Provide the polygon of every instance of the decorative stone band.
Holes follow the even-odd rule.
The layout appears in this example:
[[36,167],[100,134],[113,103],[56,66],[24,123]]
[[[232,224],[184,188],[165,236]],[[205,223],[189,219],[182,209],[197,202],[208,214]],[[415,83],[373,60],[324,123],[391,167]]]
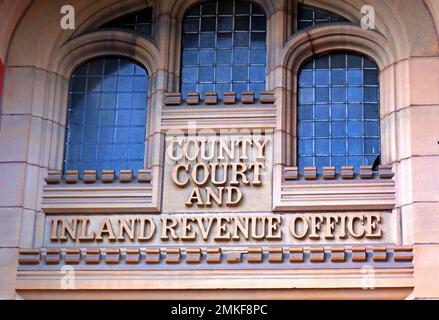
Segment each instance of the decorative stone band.
[[348,180],[359,179],[363,180],[380,179],[392,179],[394,175],[392,170],[392,166],[387,165],[379,166],[378,172],[374,172],[371,166],[360,166],[360,173],[354,173],[354,168],[351,166],[342,166],[340,173],[336,173],[335,166],[326,166],[322,168],[322,173],[318,175],[316,167],[304,167],[304,174],[299,174],[299,171],[297,167],[284,167],[283,180],[288,181],[302,180],[306,181],[319,180]]
[[[185,101],[182,98],[181,93],[166,93],[163,102],[164,105],[169,106],[176,106],[184,104],[184,102],[188,105],[198,105],[202,102],[200,98],[200,94],[197,92],[192,93],[188,93]],[[259,99],[255,98],[255,92],[242,92],[240,102],[244,104],[253,104],[257,102],[257,101],[262,104],[273,104],[276,100],[274,92],[266,92],[264,91],[259,93]],[[216,105],[220,103],[217,92],[209,92],[205,93],[204,104],[209,105]],[[238,102],[235,92],[225,92],[222,101],[223,104],[237,104]]]
[[274,268],[278,266],[296,268],[339,268],[360,268],[366,265],[377,268],[396,267],[411,267],[413,258],[413,248],[409,246],[355,246],[351,247],[339,246],[331,247],[280,247],[218,248],[95,248],[82,249],[76,248],[63,249],[57,248],[27,249],[19,251],[19,270],[56,269],[63,265],[75,265],[78,269],[101,268],[106,269],[125,265],[127,269],[150,269],[158,265],[162,268],[207,268],[215,268],[215,265],[221,264],[221,268],[253,268],[256,264],[260,268]]
[[52,170],[48,172],[48,176],[44,179],[48,185],[65,184],[78,184],[76,183],[92,184],[101,182],[107,184],[116,182],[125,183],[137,182],[142,183],[151,183],[153,178],[151,170],[141,169],[143,170],[139,170],[135,176],[132,170],[120,170],[118,175],[116,178],[115,170],[103,170],[99,176],[96,170],[86,170],[82,172],[75,170],[67,170],[64,174],[58,170]]

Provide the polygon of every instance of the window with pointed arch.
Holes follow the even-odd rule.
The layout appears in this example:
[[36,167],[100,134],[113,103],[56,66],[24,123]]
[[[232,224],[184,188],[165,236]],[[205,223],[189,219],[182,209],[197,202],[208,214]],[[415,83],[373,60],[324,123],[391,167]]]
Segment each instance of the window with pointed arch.
[[252,91],[256,94],[265,89],[266,43],[266,14],[258,4],[243,0],[209,0],[190,8],[183,20],[182,38],[181,91],[184,98],[190,92],[199,92],[203,97],[206,92],[218,92],[220,98],[225,92],[236,91],[238,98],[243,92]]
[[131,169],[135,171],[144,167],[147,107],[148,75],[145,68],[133,60],[120,57],[101,57],[89,61],[78,67],[71,76],[70,83],[65,143],[64,170],[96,170],[100,172],[105,169],[113,169],[117,172],[121,169]]
[[302,64],[298,74],[297,129],[297,164],[302,173],[305,167],[315,166],[320,173],[324,166],[335,166],[338,173],[342,166],[353,166],[355,171],[359,172],[361,165],[371,165],[375,170],[380,163],[380,129],[379,106],[379,70],[375,62],[363,55],[351,52],[339,51],[327,53],[313,57]]

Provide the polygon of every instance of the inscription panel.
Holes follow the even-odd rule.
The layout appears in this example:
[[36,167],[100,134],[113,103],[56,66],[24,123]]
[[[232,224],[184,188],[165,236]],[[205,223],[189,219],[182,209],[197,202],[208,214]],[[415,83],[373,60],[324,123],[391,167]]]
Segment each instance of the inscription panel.
[[266,212],[271,210],[272,150],[272,134],[266,134],[253,135],[247,134],[226,135],[203,134],[180,136],[168,134],[166,141],[163,194],[163,213],[204,212]]
[[68,216],[64,215],[48,216],[46,220],[44,243],[45,247],[84,246],[199,246],[242,246],[264,244],[300,245],[337,244],[360,244],[397,243],[397,222],[394,215],[390,212],[333,212],[335,213],[253,214],[244,213],[234,214],[164,214],[160,216],[154,215],[118,215]]

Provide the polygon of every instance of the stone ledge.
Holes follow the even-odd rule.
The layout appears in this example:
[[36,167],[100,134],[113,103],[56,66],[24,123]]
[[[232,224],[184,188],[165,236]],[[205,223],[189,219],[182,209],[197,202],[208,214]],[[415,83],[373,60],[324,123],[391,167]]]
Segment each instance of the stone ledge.
[[236,97],[236,92],[225,92],[222,100],[218,98],[218,92],[211,92],[205,93],[204,101],[200,99],[200,92],[192,92],[187,94],[187,99],[183,101],[181,93],[166,93],[163,100],[163,104],[167,106],[192,105],[190,106],[202,104],[211,105],[225,104],[230,105],[242,103],[243,104],[253,104],[257,103],[266,104],[274,104],[276,100],[274,93],[275,92],[261,91],[259,95],[259,99],[255,98],[255,92],[243,92],[239,101]]
[[331,166],[326,166],[322,168],[322,173],[317,173],[317,167],[305,167],[303,174],[299,173],[298,167],[284,167],[282,178],[285,181],[290,181],[311,182],[317,180],[390,180],[395,176],[391,166],[387,165],[380,165],[378,171],[372,171],[372,166],[360,166],[360,173],[355,173],[353,166],[343,166],[340,172],[336,174],[335,167]]
[[317,167],[310,167],[304,168],[304,173],[299,173],[298,167],[278,167],[277,179],[275,187],[273,207],[273,211],[314,211],[327,210],[339,211],[362,210],[392,210],[396,204],[396,184],[393,178],[394,174],[391,166],[380,166],[378,171],[373,171],[371,166],[362,166],[359,173],[355,173],[352,166],[344,166],[338,174],[333,167],[324,167],[321,173],[317,173]]
[[86,170],[82,171],[74,170],[67,170],[63,175],[62,171],[56,170],[50,170],[47,177],[45,179],[47,185],[72,184],[77,184],[81,183],[86,185],[98,183],[111,184],[117,182],[125,184],[134,182],[143,183],[151,183],[153,179],[151,170],[142,169],[137,171],[137,175],[134,174],[133,170],[127,169],[123,169],[119,171],[119,175],[116,175],[115,170],[102,170],[101,175],[95,170]]
[[413,258],[413,246],[344,246],[285,247],[251,247],[240,249],[224,248],[179,248],[175,247],[171,248],[84,248],[80,249],[52,248],[30,249],[20,250],[18,261],[20,270],[48,268],[70,264],[75,264],[78,269],[90,267],[92,265],[100,266],[107,269],[114,265],[128,265],[147,268],[156,265],[169,266],[176,266],[183,268],[207,267],[211,264],[219,264],[225,268],[237,265],[243,267],[259,264],[262,268],[267,268],[271,265],[295,266],[299,268],[328,268],[345,267],[360,268],[365,264],[375,267],[411,267]]

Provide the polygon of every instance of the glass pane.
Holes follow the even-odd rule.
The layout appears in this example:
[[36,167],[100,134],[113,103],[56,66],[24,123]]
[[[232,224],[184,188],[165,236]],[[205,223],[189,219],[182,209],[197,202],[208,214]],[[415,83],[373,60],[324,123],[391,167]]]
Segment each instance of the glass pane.
[[336,53],[331,55],[331,68],[334,69],[342,69],[346,68],[346,55],[341,53]]
[[318,137],[323,137],[321,138],[329,137],[330,131],[330,127],[329,122],[316,122],[315,127],[315,136]]
[[205,33],[201,33],[200,36],[200,48],[215,48],[215,33],[211,32],[207,32]]
[[298,112],[298,116],[299,120],[313,120],[314,115],[313,112],[313,106],[311,105],[302,105],[304,106],[299,106]]
[[248,32],[234,32],[234,37],[233,46],[236,47],[248,47],[249,45],[249,39],[250,33]]
[[212,82],[214,77],[214,68],[212,67],[201,67],[199,70],[199,78],[198,78],[200,82]]
[[233,29],[233,18],[231,17],[219,17],[218,20],[218,31],[230,31],[230,33]]
[[299,149],[299,153],[303,155],[307,155],[312,156],[313,154],[313,145],[314,147],[313,141],[312,139],[308,139],[306,140],[302,139],[300,140],[299,141],[298,147]]
[[329,88],[326,87],[322,88],[318,87],[317,89],[316,87],[316,101],[317,103],[322,102],[327,103],[329,99]]
[[312,86],[314,82],[313,79],[313,72],[311,71],[304,70],[300,73],[299,78],[299,83],[301,87],[310,86]]
[[[201,26],[200,30],[203,31],[215,31],[216,27],[216,21],[215,17],[204,17],[202,18],[201,19]],[[198,31],[197,29],[196,31]]]
[[[329,105],[325,104],[326,105],[323,105],[320,104],[315,106],[315,119],[318,120],[329,120],[330,116],[329,115]],[[311,118],[310,120],[312,120]]]
[[250,29],[249,26],[250,20],[248,16],[237,16],[235,19],[235,31],[247,31]]
[[264,50],[252,50],[251,53],[251,64],[256,64],[265,65],[266,56]]
[[185,20],[184,25],[183,27],[185,32],[198,32],[199,30],[199,19],[197,18],[189,18]]
[[229,49],[233,47],[233,34],[231,33],[220,33],[219,35],[218,33],[217,44],[217,48],[225,49]]
[[350,68],[362,68],[362,64],[363,58],[359,55],[353,54],[349,54],[347,58],[347,67]]
[[362,74],[361,70],[348,70],[347,73],[347,84],[352,86],[353,85],[361,85],[362,83]]
[[339,154],[344,155],[346,152],[346,140],[344,139],[332,139],[332,153],[335,154]]
[[232,63],[232,50],[217,50],[217,64],[220,65],[231,65]]
[[224,82],[226,83],[231,81],[231,72],[232,68],[230,67],[217,67],[216,76],[217,83],[218,82]]
[[302,104],[306,104],[313,103],[314,101],[314,89],[312,88],[303,88],[305,89],[301,89],[299,93],[299,103]]
[[215,55],[215,50],[207,49],[203,49],[205,50],[200,50],[200,65],[208,65],[210,66],[215,64],[216,59]]
[[315,72],[316,84],[318,86],[327,86],[330,84],[329,81],[329,71],[325,70],[318,70]]
[[331,123],[332,137],[346,137],[346,122],[344,121],[335,121]]

